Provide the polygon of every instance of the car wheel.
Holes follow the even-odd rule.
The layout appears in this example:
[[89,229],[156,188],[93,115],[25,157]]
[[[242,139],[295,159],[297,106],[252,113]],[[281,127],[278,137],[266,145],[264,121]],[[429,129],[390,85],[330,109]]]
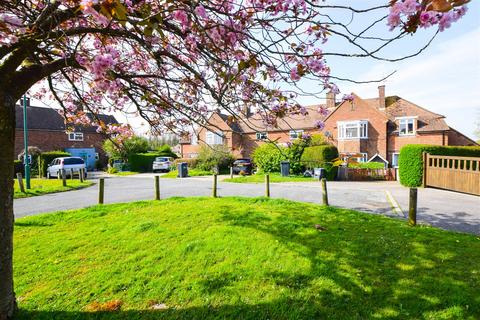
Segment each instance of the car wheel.
[[51,179],[51,177],[50,172],[47,171],[46,177],[47,179]]

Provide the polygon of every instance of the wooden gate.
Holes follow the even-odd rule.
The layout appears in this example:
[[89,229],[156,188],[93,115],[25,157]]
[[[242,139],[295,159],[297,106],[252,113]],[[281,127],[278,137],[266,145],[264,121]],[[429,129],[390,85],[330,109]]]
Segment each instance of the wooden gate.
[[462,192],[471,194],[480,195],[480,158],[472,157],[442,156],[424,153],[424,168],[423,183],[425,187],[432,187]]

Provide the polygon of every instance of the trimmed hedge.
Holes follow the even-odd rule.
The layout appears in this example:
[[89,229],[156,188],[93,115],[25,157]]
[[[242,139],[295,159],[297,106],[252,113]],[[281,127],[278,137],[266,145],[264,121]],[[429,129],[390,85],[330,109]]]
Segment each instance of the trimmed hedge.
[[71,156],[71,154],[66,152],[60,151],[51,151],[49,152],[45,152],[41,153],[38,157],[38,161],[39,173],[42,177],[45,177],[47,172],[48,165],[56,158],[61,157],[67,157]]
[[319,146],[314,146],[305,148],[302,157],[302,161],[309,167],[317,167],[322,166],[326,163],[331,162],[339,156],[338,150],[335,146],[331,145],[323,145]]
[[326,170],[326,178],[330,181],[335,179],[338,171],[338,167],[332,165],[332,161],[339,156],[338,150],[335,146],[331,145],[321,145],[319,146],[314,146],[305,148],[301,160],[306,166],[310,168],[321,167]]
[[156,157],[160,156],[156,153],[136,153],[128,156],[128,163],[130,171],[139,172],[151,172],[153,163]]
[[349,163],[348,166],[349,168],[366,169],[383,169],[385,168],[385,164],[380,162],[359,162],[357,163]]
[[197,158],[177,158],[179,159],[175,159],[174,162],[175,167],[177,167],[178,164],[184,162],[186,162],[189,169],[191,169],[196,168],[197,162]]
[[399,169],[400,183],[405,186],[410,187],[418,187],[422,185],[423,179],[423,158],[422,153],[426,152],[432,155],[459,156],[463,156],[480,157],[480,147],[468,147],[446,146],[424,145],[406,145],[401,149],[399,159]]

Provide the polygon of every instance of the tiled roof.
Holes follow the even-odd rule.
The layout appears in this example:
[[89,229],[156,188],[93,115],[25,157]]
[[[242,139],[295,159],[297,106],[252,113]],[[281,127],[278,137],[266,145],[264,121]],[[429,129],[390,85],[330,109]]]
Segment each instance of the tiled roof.
[[[27,124],[29,129],[36,130],[44,130],[65,131],[66,129],[63,117],[58,113],[58,109],[30,106],[27,110]],[[23,108],[20,106],[16,106],[16,128],[23,129]],[[106,124],[116,124],[118,123],[116,119],[113,115],[98,114],[98,118]],[[96,132],[96,127],[82,127],[77,129],[79,129],[83,132]],[[88,116],[92,118],[92,115]]]

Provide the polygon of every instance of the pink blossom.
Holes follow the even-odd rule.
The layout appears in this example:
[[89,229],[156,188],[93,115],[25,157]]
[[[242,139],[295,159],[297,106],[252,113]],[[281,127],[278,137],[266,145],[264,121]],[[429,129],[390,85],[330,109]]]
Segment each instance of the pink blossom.
[[300,76],[298,73],[298,72],[297,68],[292,68],[290,72],[290,76],[291,80],[296,81],[300,80],[301,77]]
[[208,19],[208,15],[206,10],[204,6],[200,4],[195,9],[195,13],[200,17],[204,19]]

